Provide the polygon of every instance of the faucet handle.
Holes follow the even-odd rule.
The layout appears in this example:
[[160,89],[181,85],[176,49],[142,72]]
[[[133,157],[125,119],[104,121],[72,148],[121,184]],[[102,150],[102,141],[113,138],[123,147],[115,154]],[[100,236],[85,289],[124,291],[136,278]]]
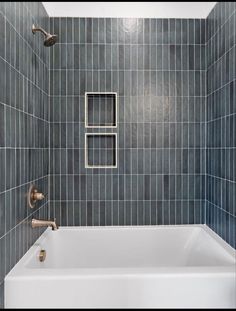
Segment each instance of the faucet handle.
[[35,185],[32,184],[29,189],[28,191],[27,198],[28,203],[29,207],[34,208],[37,201],[40,201],[44,199],[45,197],[44,193],[38,192],[38,190]]
[[34,202],[35,201],[42,200],[46,197],[45,196],[43,193],[39,192],[38,193],[36,189],[33,194],[32,194]]

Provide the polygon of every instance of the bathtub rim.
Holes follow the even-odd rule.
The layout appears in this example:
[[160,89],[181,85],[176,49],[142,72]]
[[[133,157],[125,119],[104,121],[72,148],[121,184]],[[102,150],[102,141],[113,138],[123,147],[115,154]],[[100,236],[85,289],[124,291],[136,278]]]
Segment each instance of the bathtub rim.
[[51,228],[47,228],[17,263],[5,277],[4,281],[18,280],[30,280],[33,278],[43,279],[47,278],[52,279],[74,279],[89,277],[102,277],[106,278],[127,276],[132,277],[145,276],[149,277],[164,276],[183,276],[183,275],[191,277],[206,276],[208,275],[212,277],[221,275],[222,277],[236,275],[236,251],[210,228],[204,224],[197,225],[195,224],[191,225],[162,225],[128,226],[62,226],[58,229],[65,231],[87,230],[91,231],[96,230],[126,230],[141,229],[145,230],[162,229],[167,229],[198,228],[202,229],[206,232],[232,257],[235,262],[235,265],[215,266],[187,266],[181,267],[177,266],[157,267],[150,267],[138,268],[134,267],[90,268],[43,268],[27,267],[27,264],[38,249],[40,244],[47,238],[48,234],[54,233]]

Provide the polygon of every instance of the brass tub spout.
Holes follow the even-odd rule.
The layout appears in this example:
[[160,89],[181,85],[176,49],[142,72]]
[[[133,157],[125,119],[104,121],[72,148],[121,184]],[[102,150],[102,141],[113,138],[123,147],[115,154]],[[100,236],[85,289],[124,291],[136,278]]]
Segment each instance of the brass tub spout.
[[54,218],[54,221],[50,221],[42,220],[32,219],[32,228],[41,227],[48,226],[52,228],[52,230],[57,230],[59,228],[56,223]]

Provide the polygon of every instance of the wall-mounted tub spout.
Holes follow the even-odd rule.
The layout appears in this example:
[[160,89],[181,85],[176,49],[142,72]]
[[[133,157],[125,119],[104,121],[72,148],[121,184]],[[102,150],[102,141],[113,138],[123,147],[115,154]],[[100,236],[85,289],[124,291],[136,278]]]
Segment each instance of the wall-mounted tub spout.
[[56,230],[59,228],[56,223],[56,222],[55,218],[54,221],[50,221],[42,220],[32,219],[32,228],[41,227],[49,226],[50,227],[55,231]]

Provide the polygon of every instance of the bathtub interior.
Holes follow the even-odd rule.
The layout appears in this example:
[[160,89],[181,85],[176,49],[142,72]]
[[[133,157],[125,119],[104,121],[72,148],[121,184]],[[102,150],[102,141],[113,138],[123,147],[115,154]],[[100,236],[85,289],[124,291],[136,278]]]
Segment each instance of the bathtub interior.
[[[100,268],[104,269],[115,268],[140,268],[163,267],[200,267],[204,266],[213,267],[226,267],[235,266],[235,251],[209,229],[204,226],[161,226],[145,227],[141,227],[118,227],[114,228],[108,227],[72,227],[61,227],[58,231],[54,232],[50,230],[46,231],[33,247],[25,263],[25,267],[29,269],[58,269],[87,268],[91,269]],[[46,260],[41,263],[38,259],[38,254],[41,249],[45,249],[47,253]]]

